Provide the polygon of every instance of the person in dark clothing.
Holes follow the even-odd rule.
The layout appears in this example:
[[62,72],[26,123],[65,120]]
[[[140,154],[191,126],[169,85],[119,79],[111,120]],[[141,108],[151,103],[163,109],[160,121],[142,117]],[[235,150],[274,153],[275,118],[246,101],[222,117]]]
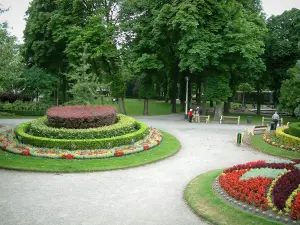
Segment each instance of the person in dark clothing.
[[190,111],[188,113],[188,117],[190,124],[192,121],[193,115],[193,111],[191,108]]

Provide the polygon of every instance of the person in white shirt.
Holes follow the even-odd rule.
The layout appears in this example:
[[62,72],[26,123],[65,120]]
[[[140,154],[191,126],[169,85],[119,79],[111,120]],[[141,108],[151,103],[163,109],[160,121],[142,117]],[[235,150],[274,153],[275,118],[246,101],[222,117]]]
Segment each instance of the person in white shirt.
[[279,119],[280,119],[278,114],[279,113],[275,112],[272,117],[272,119],[275,125],[275,130],[276,130]]

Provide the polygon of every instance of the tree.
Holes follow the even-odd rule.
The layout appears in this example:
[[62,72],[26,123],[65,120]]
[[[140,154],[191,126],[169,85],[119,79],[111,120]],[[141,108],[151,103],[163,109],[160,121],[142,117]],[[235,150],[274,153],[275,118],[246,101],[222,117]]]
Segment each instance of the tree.
[[299,117],[300,115],[300,61],[299,59],[294,67],[288,70],[288,76],[291,77],[291,78],[284,81],[280,90],[281,95],[279,101],[280,99],[280,106],[279,104],[280,109],[284,110],[290,113],[292,113]]
[[40,68],[34,66],[32,67],[23,71],[22,78],[24,87],[24,91],[28,93],[32,93],[33,97],[38,101],[39,101],[40,97],[46,98],[50,95],[56,81],[54,77],[50,74],[45,72],[45,71]]
[[[1,67],[0,74],[0,91],[9,91],[13,90],[15,91],[18,87],[19,80],[24,67],[21,61],[20,50],[20,46],[17,41],[16,37],[9,34],[7,30],[8,24],[6,23],[0,23],[0,69]],[[0,15],[8,10],[3,9],[0,3]]]
[[229,86],[229,79],[227,75],[219,74],[215,74],[217,75],[211,76],[208,79],[208,87],[206,95],[207,95],[208,99],[212,99],[211,100],[216,102],[216,104],[214,120],[220,120],[222,113],[222,102],[227,100],[229,96],[230,98],[231,96],[231,92]]
[[300,53],[297,48],[300,40],[300,9],[294,9],[286,11],[281,15],[277,16],[271,16],[267,21],[267,27],[269,31],[265,41],[266,48],[264,57],[266,62],[267,71],[270,75],[270,81],[269,88],[275,92],[274,97],[275,97],[274,102],[276,105],[279,95],[279,91],[283,81],[290,78],[287,72],[288,69],[295,65],[296,61],[300,58]]
[[249,93],[253,91],[253,87],[248,83],[243,83],[238,86],[238,90],[242,92],[243,96],[242,104],[244,105],[245,104],[244,100],[246,92],[247,93]]
[[90,55],[87,51],[87,46],[84,47],[84,52],[80,54],[80,61],[78,65],[72,64],[71,65],[72,70],[67,74],[67,79],[68,77],[69,81],[73,83],[69,92],[72,95],[73,99],[68,103],[71,104],[82,104],[87,105],[91,104],[91,101],[95,100],[97,97],[97,89],[99,86],[99,84],[95,74],[91,72],[90,71],[91,66],[88,62]]

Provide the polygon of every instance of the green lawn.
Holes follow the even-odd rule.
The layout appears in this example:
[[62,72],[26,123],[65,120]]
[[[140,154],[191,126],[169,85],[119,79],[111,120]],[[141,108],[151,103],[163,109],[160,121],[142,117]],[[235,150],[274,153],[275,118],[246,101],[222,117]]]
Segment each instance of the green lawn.
[[[172,106],[170,103],[166,103],[163,101],[153,100],[149,100],[148,105],[149,114],[150,116],[157,115],[164,115],[171,114]],[[143,115],[144,105],[144,101],[142,98],[141,100],[135,99],[125,99],[125,108],[127,115],[132,116],[139,116]],[[105,98],[104,101],[104,105],[109,105],[114,106],[118,109],[116,110],[119,111],[119,105],[116,103],[112,103],[111,101],[107,102]],[[177,111],[178,113],[180,109],[180,105],[177,105]],[[94,103],[96,103],[101,104],[101,100]]]
[[262,139],[262,135],[254,135],[251,142],[252,147],[261,152],[267,154],[284,158],[291,159],[300,159],[300,153],[286,150],[270,145],[267,143]]
[[122,169],[139,166],[157,161],[171,156],[177,153],[180,148],[180,144],[178,140],[173,136],[165,132],[161,131],[163,135],[163,140],[160,145],[155,148],[151,150],[138,153],[122,157],[116,157],[104,159],[96,159],[76,160],[54,159],[49,159],[37,157],[19,155],[7,152],[0,150],[0,168],[19,170],[33,171],[50,172],[82,172],[101,171],[118,169]]
[[274,222],[266,219],[246,212],[238,209],[228,204],[219,198],[214,192],[212,188],[212,184],[218,175],[222,173],[222,170],[215,170],[201,175],[192,180],[188,185],[185,191],[185,199],[190,207],[191,207],[196,214],[217,225],[277,225],[282,224],[280,223]]

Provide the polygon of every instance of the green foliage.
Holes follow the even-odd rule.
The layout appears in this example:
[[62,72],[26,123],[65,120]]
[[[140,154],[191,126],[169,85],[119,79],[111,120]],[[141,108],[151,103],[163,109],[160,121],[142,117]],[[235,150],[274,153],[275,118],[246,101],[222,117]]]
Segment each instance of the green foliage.
[[[22,72],[23,68],[21,61],[20,50],[20,46],[17,41],[16,37],[9,34],[7,30],[8,24],[6,23],[0,23],[0,69],[1,67],[0,74],[0,91],[7,90],[16,90],[18,87],[19,78]],[[0,4],[0,17],[6,10],[1,8]]]
[[229,81],[228,76],[220,74],[222,75],[214,76],[210,76],[208,79],[208,87],[206,95],[207,93],[207,98],[212,100],[213,101],[218,102],[227,101],[228,97],[232,96],[231,95],[231,92],[229,86]]
[[288,69],[288,74],[290,74],[290,79],[284,81],[280,90],[281,95],[280,96],[280,108],[286,111],[291,113],[295,113],[296,116],[300,117],[300,66],[300,61],[298,61],[295,67],[289,70]]
[[287,127],[281,128],[277,128],[276,131],[276,137],[280,139],[283,143],[294,146],[300,145],[300,137],[295,136],[298,135],[299,135],[299,130],[297,126],[300,124],[298,123],[294,123],[292,124],[297,124],[292,127],[292,133],[294,134],[290,134],[290,128],[285,128]]
[[82,104],[86,105],[91,103],[89,102],[94,99],[97,98],[97,89],[99,85],[98,80],[95,74],[91,72],[90,71],[89,73],[91,65],[87,62],[90,56],[91,55],[87,53],[87,46],[85,46],[84,51],[83,53],[79,53],[80,57],[80,61],[79,65],[71,64],[72,70],[66,75],[73,84],[69,93],[71,93],[73,100],[71,100],[68,104]]
[[45,71],[40,68],[34,66],[28,69],[25,69],[22,75],[22,82],[24,86],[24,91],[27,93],[32,93],[33,97],[35,97],[37,101],[42,97],[42,98],[46,98],[50,95],[52,90],[53,90],[54,84],[58,81],[50,74],[45,72]]
[[263,168],[260,168],[256,169],[252,169],[241,176],[240,180],[247,180],[251,178],[263,177],[266,178],[276,178],[283,173],[287,172],[287,170],[285,169],[281,169]]
[[46,104],[38,102],[23,102],[18,100],[12,103],[5,103],[1,104],[1,108],[5,111],[5,110],[12,111],[45,111],[51,106],[48,104]]
[[135,132],[137,127],[137,123],[135,119],[119,114],[117,117],[118,121],[114,124],[110,126],[101,127],[97,128],[81,129],[71,129],[57,128],[51,127],[47,125],[47,117],[40,118],[32,122],[30,127],[29,134],[35,136],[51,138],[58,139],[91,139],[95,138],[98,139],[114,137],[123,135]]
[[[292,123],[289,125],[288,132],[289,134],[296,137],[300,138],[300,123]],[[300,145],[300,142],[299,143]]]
[[270,74],[270,88],[273,90],[280,90],[283,81],[289,78],[289,74],[286,73],[287,70],[293,66],[300,57],[300,53],[298,50],[298,44],[300,41],[300,9],[293,9],[292,10],[286,11],[281,15],[277,16],[271,16],[267,21],[267,26],[269,30],[268,34],[265,41],[266,49],[264,58],[265,58],[268,73]]
[[252,86],[248,83],[243,83],[238,86],[238,90],[244,93],[248,93],[254,90]]
[[65,149],[80,149],[107,148],[119,146],[129,144],[134,140],[135,141],[140,140],[144,138],[144,134],[148,134],[148,129],[147,125],[137,121],[137,128],[138,130],[132,133],[110,138],[96,139],[87,139],[83,140],[79,139],[55,139],[47,138],[43,137],[33,136],[27,133],[30,130],[31,122],[24,123],[20,125],[15,129],[15,133],[17,138],[20,142],[35,146],[42,147],[54,148]]

